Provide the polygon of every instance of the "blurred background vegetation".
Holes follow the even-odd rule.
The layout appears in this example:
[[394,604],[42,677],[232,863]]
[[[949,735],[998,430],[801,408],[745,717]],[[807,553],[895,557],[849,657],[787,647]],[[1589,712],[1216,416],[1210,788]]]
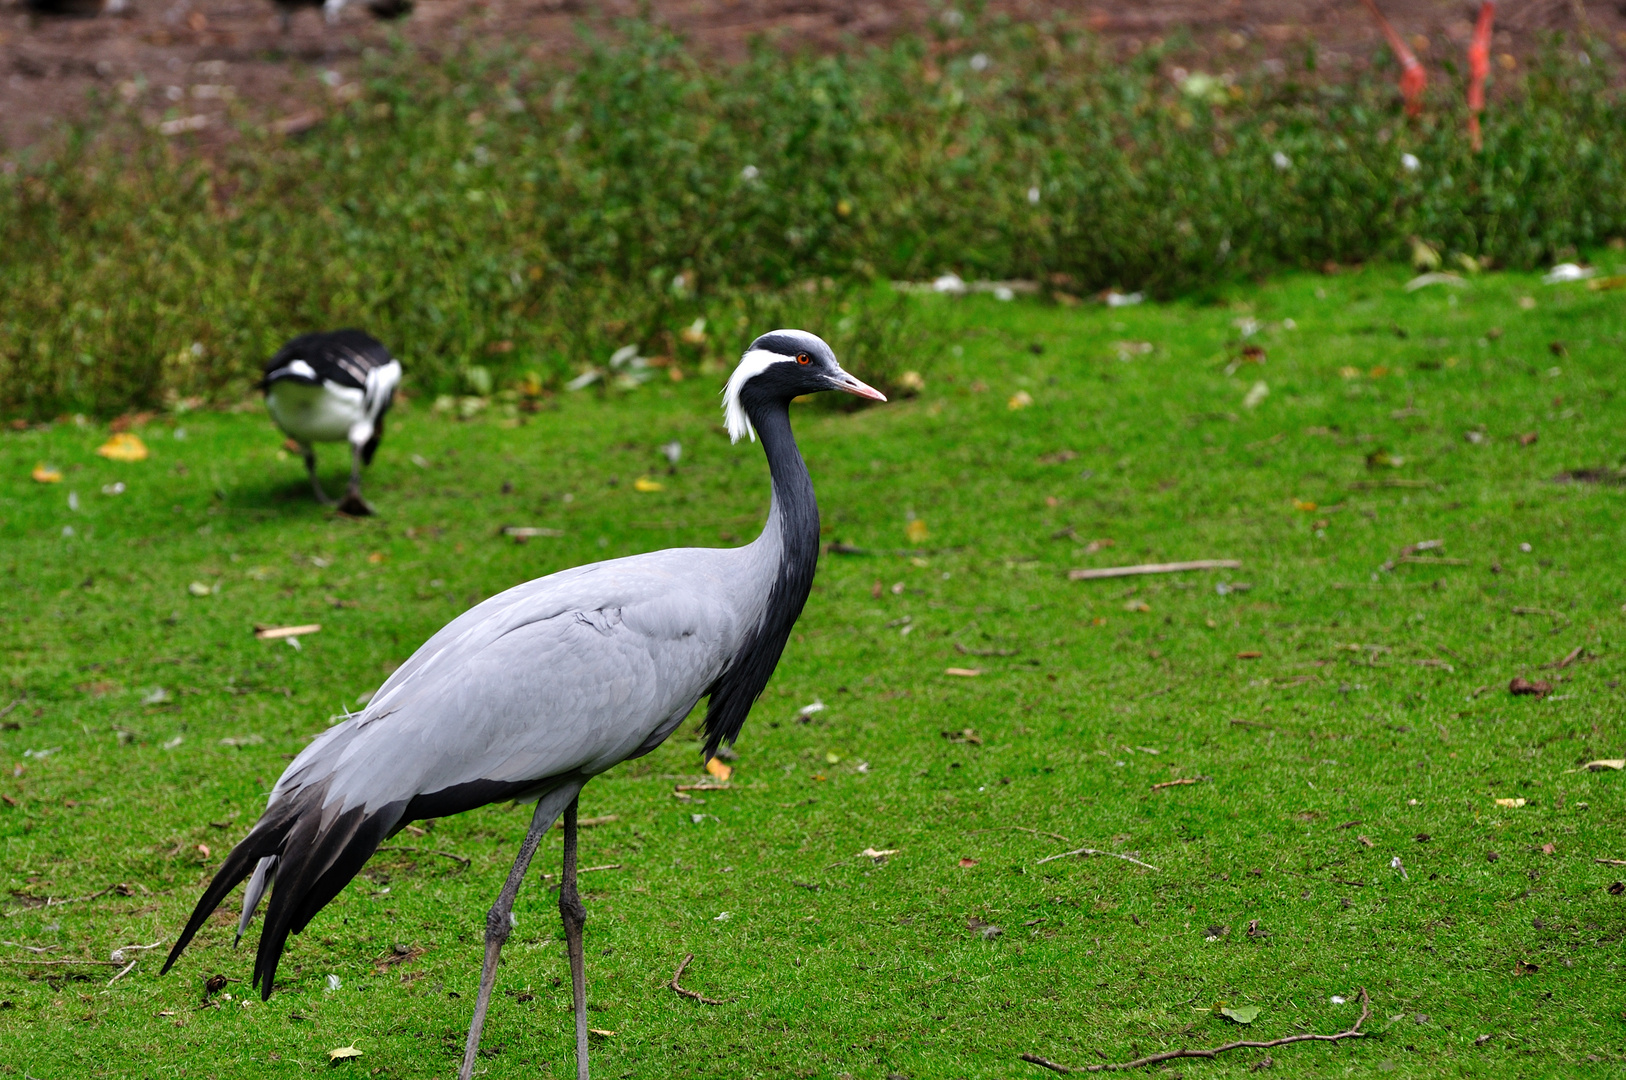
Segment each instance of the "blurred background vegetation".
[[1436,256],[1457,272],[1570,258],[1626,236],[1626,116],[1613,49],[1598,40],[1556,39],[1486,113],[1484,151],[1469,150],[1461,81],[1447,71],[1420,120],[1404,117],[1388,70],[1328,79],[1308,47],[1295,63],[1235,81],[1194,73],[1170,80],[1154,47],[1127,64],[1109,58],[1092,36],[995,22],[947,42],[916,38],[842,55],[789,57],[765,47],[742,62],[703,60],[663,31],[633,24],[613,43],[586,41],[566,67],[480,51],[430,63],[404,45],[372,59],[360,92],[311,131],[287,137],[247,124],[239,141],[211,156],[182,153],[111,102],[66,145],[0,181],[0,409],[26,418],[239,400],[250,391],[262,360],[295,331],[361,324],[404,356],[415,395],[546,394],[595,369],[597,392],[618,393],[648,378],[718,370],[769,324],[818,326],[861,374],[888,386],[929,360],[907,304],[885,282],[939,276],[1034,282],[1054,303],[1077,303],[1108,287],[1170,296],[1284,268]]

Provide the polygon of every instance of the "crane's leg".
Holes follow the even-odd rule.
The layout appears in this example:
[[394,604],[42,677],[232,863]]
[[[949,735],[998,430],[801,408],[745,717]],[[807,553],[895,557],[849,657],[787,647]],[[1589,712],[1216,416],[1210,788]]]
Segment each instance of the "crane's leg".
[[301,449],[314,494],[320,503],[325,506],[333,506],[335,501],[328,497],[321,485],[317,476],[316,458],[313,447],[305,444]]
[[362,446],[352,443],[352,470],[345,497],[338,505],[337,509],[346,514],[354,516],[369,516],[374,513],[373,509],[362,497],[360,492],[362,465]]
[[577,1080],[589,1080],[588,1051],[588,1030],[586,1010],[583,932],[586,913],[577,893],[577,821],[578,799],[573,799],[564,812],[564,856],[559,905],[566,935],[567,949],[571,972],[577,1047]]
[[471,1080],[480,1035],[494,985],[500,952],[512,929],[511,913],[515,898],[538,844],[559,814],[561,801],[568,796],[570,806],[574,807],[581,783],[573,782],[555,790],[539,800],[529,829],[503,888],[487,915],[485,959],[473,1017],[467,1039],[460,1080]]

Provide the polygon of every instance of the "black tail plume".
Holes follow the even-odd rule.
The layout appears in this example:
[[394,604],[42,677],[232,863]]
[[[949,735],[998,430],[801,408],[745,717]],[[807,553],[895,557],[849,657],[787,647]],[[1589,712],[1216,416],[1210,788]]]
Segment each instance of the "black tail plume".
[[162,969],[166,973],[221,901],[252,872],[261,857],[278,855],[277,871],[257,950],[253,981],[265,999],[270,997],[278,964],[290,933],[299,933],[320,910],[337,895],[397,825],[407,804],[397,802],[371,811],[359,805],[341,813],[325,806],[326,784],[316,784],[268,808],[249,835],[232,850],[200,900]]

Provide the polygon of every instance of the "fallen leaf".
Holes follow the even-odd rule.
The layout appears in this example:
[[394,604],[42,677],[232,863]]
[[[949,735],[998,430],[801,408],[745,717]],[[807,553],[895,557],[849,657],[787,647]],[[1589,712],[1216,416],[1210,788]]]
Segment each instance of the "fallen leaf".
[[1431,835],[1426,833],[1419,833],[1414,836],[1414,841],[1420,843],[1426,843],[1432,840]]
[[210,595],[211,591],[211,587],[205,583],[194,581],[188,585],[188,591],[192,596],[203,597]]
[[634,482],[633,486],[635,490],[645,493],[657,492],[663,490],[663,484],[648,477],[639,477]]
[[1586,763],[1585,768],[1590,771],[1619,770],[1626,770],[1626,759],[1601,759]]
[[984,672],[980,669],[968,668],[951,667],[945,669],[945,674],[950,676],[961,677],[975,677],[979,676]]
[[1125,601],[1124,610],[1134,612],[1148,612],[1152,609],[1149,604],[1142,600],[1133,600]]
[[705,764],[706,771],[711,775],[722,781],[727,782],[730,778],[733,770],[731,766],[714,757],[707,760]]
[[96,453],[110,460],[122,462],[138,462],[148,459],[149,452],[142,440],[132,432],[124,431],[112,435],[109,440],[97,449]]
[[824,757],[827,764],[837,764],[842,760],[841,755],[834,752],[827,752]]
[[969,857],[961,857],[958,862],[959,867],[964,868],[970,868],[978,865],[978,861]]
[[1553,843],[1549,842],[1543,844],[1540,849],[1541,853],[1545,855],[1552,855],[1556,853],[1556,847]]
[[1524,961],[1517,961],[1515,965],[1514,972],[1516,976],[1530,975],[1540,972],[1540,965]]
[[1375,843],[1368,836],[1361,834],[1356,837],[1357,842],[1369,849],[1375,847]]
[[385,561],[386,557],[384,553],[377,551],[367,554],[366,561],[370,564],[377,565],[381,564]]
[[1536,443],[1539,438],[1539,433],[1535,432],[1530,432],[1519,435],[1517,438],[1519,445],[1527,447]]
[[1518,808],[1526,805],[1526,800],[1523,798],[1498,798],[1494,800],[1496,806],[1507,808]]
[[915,518],[908,522],[906,528],[906,536],[910,544],[918,544],[924,542],[928,535],[928,528],[923,519]]
[[1262,652],[1258,651],[1243,651],[1236,654],[1236,659],[1245,659],[1249,660],[1262,658]]
[[1626,894],[1626,882],[1617,881],[1608,886],[1607,891],[1610,895],[1619,896]]
[[1010,410],[1018,410],[1029,407],[1033,404],[1033,399],[1031,395],[1024,390],[1019,390],[1008,399],[1007,405]]
[[1528,680],[1521,676],[1516,676],[1509,682],[1509,692],[1516,696],[1534,696],[1538,698],[1544,697],[1553,692],[1553,685],[1543,680]]
[[363,1056],[363,1052],[352,1045],[333,1049],[329,1051],[330,1062],[335,1063],[342,1060],[356,1058]]
[[1260,1012],[1260,1008],[1256,1006],[1242,1006],[1233,1008],[1229,1007],[1224,1007],[1219,1010],[1221,1015],[1243,1025],[1251,1024],[1258,1016]]
[[889,856],[899,853],[899,849],[890,849],[878,850],[872,847],[867,847],[856,856],[859,857],[867,857],[878,861],[884,859]]
[[615,1036],[617,1032],[613,1030],[588,1028],[589,1034],[596,1036],[606,1038]]
[[211,850],[207,844],[200,843],[195,847],[199,854],[206,858],[210,856]]
[[31,472],[31,476],[34,481],[41,483],[59,483],[62,479],[62,472],[53,466],[49,466],[42,462],[37,464]]

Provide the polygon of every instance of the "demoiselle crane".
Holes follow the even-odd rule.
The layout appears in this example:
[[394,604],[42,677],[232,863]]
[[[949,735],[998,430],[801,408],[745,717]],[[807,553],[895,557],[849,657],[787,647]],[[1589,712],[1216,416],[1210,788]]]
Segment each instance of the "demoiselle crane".
[[485,959],[460,1077],[470,1078],[515,897],[542,836],[563,812],[564,864],[559,898],[573,986],[578,1078],[588,1077],[583,930],[586,914],[577,892],[577,804],[588,779],[660,745],[706,695],[704,758],[733,741],[775,667],[811,588],[819,551],[819,519],[813,486],[790,427],[789,404],[798,395],[833,389],[880,401],[885,396],[842,370],[827,343],[806,331],[778,330],[753,341],[724,389],[726,427],[733,441],[759,436],[770,468],[772,497],[765,527],[755,542],[734,549],[667,549],[569,569],[514,587],[472,608],[440,630],[397,669],[362,710],[325,731],[293,760],[273,788],[265,814],[227,856],[167,958],[166,973],[225,896],[247,877],[238,940],[267,889],[272,891],[258,945],[252,981],[268,999],[287,936],[301,931],[358,871],[380,843],[415,819],[445,816],[503,800],[536,800],[536,810],[505,884],[486,916]]
[[300,335],[289,341],[266,364],[260,387],[264,392],[267,408],[274,421],[300,447],[316,498],[325,505],[334,506],[316,476],[315,442],[348,442],[351,448],[351,474],[346,495],[336,504],[339,511],[356,516],[371,515],[373,510],[360,495],[361,467],[370,464],[383,434],[383,420],[403,375],[401,365],[376,338],[358,329]]

